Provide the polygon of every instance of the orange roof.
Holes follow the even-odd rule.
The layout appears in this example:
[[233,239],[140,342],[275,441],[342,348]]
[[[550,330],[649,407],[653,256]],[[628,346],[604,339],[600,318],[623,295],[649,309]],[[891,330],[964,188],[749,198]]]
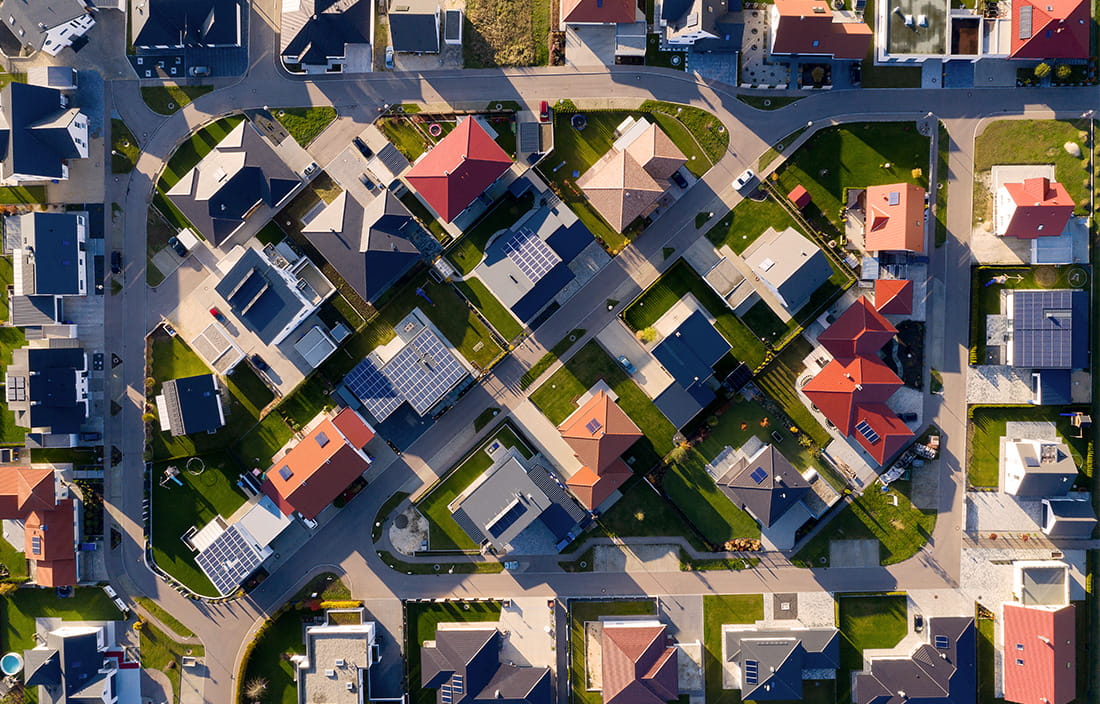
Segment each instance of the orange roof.
[[601,389],[557,428],[582,464],[591,468],[600,475],[642,436],[642,432],[624,411]]
[[862,59],[867,55],[872,43],[872,30],[864,22],[838,21],[825,0],[775,0],[774,5],[779,15],[779,20],[774,30],[772,53],[778,54],[828,55],[840,59]]
[[1015,603],[1005,603],[1002,629],[1005,660],[1003,671],[1004,701],[1025,704],[1068,704],[1076,698],[1076,612],[1073,604],[1056,609],[1027,606]]
[[55,507],[55,487],[54,472],[51,467],[6,467],[0,467],[0,519],[19,519],[24,517],[29,510],[47,510]]
[[588,466],[583,467],[569,478],[566,483],[578,500],[590,510],[594,510],[598,507],[627,481],[633,475],[632,471],[620,457],[598,474]]
[[892,184],[883,186],[871,186],[866,189],[865,202],[865,250],[870,251],[893,250],[924,251],[924,204],[925,190],[913,184]]
[[1090,53],[1091,12],[1088,0],[1013,0],[1010,57],[1024,59],[1087,59]]
[[808,204],[812,202],[812,198],[803,185],[798,185],[788,193],[788,199],[800,209],[805,208]]
[[561,11],[562,20],[567,23],[634,23],[637,13],[637,3],[633,0],[562,0]]
[[602,633],[602,695],[604,704],[659,704],[676,699],[679,693],[676,648],[666,644],[666,625],[604,625]]
[[30,511],[25,521],[25,554],[28,559],[36,562],[36,583],[45,587],[70,586],[76,583],[75,540],[75,523],[74,501],[69,498],[58,502],[54,509]]
[[284,514],[290,515],[296,511],[311,520],[329,504],[369,467],[370,463],[360,451],[375,435],[367,423],[351,409],[347,407],[333,419],[325,418],[287,454],[277,460],[267,472],[262,488],[265,494],[273,500]]
[[855,418],[856,432],[852,435],[867,452],[880,464],[884,464],[905,446],[914,434],[895,412],[883,403],[867,403],[858,406]]
[[877,279],[875,283],[875,305],[878,311],[885,315],[908,315],[913,313],[913,281],[904,279]]
[[861,356],[845,363],[835,360],[830,361],[820,372],[803,387],[803,392],[820,411],[845,435],[850,435],[857,423],[858,407],[862,404],[885,402],[903,384],[897,375],[876,356]]
[[1012,215],[1003,235],[1026,239],[1031,239],[1042,236],[1058,236],[1062,234],[1074,209],[1074,201],[1063,184],[1051,181],[1045,177],[1025,179],[1022,183],[1007,183],[1003,185],[1015,205]]
[[875,355],[897,332],[896,328],[871,304],[866,297],[862,296],[843,313],[818,338],[819,343],[823,346],[838,360],[849,360],[860,355]]

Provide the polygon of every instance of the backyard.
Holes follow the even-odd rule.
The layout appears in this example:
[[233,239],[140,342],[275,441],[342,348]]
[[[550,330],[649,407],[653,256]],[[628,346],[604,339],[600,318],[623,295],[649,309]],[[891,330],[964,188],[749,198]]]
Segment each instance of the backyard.
[[851,672],[863,669],[863,650],[895,647],[908,632],[907,597],[903,594],[891,594],[873,595],[851,594],[837,596],[838,626],[840,633],[840,668],[837,672],[838,691],[838,701],[848,701],[844,696],[849,690]]
[[2,625],[0,645],[4,652],[19,651],[34,648],[36,644],[34,638],[36,618],[60,618],[66,621],[94,620],[123,621],[123,615],[99,587],[74,587],[72,597],[59,599],[54,589],[22,588],[0,599],[0,621]]
[[171,115],[201,96],[212,91],[213,87],[208,85],[190,86],[167,84],[156,86],[145,86],[141,87],[142,98],[149,108],[160,115]]
[[831,440],[831,436],[820,424],[798,394],[798,377],[806,371],[803,361],[812,351],[812,345],[800,335],[790,343],[770,362],[765,370],[755,378],[755,383],[769,399],[775,402],[799,429],[809,437],[820,447],[826,446]]
[[376,122],[377,126],[387,138],[410,162],[414,161],[427,150],[430,142],[426,135],[408,118],[400,116],[382,118]]
[[546,65],[549,53],[548,40],[551,22],[551,0],[467,0],[463,32],[463,56],[465,68],[489,68]]
[[519,437],[511,425],[504,424],[449,472],[443,478],[429,493],[417,502],[416,506],[429,522],[429,548],[434,551],[451,550],[465,550],[476,551],[479,546],[455,521],[448,505],[493,464],[493,457],[485,451],[496,442],[504,448],[516,448],[527,459],[534,454],[526,442]]
[[533,383],[579,340],[586,333],[584,329],[577,328],[573,330],[564,338],[557,343],[521,376],[520,383],[520,388],[525,390]]
[[337,118],[337,113],[334,108],[327,106],[318,107],[286,108],[277,110],[275,114],[277,120],[281,123],[300,146],[306,147],[330,125]]
[[407,680],[410,684],[410,704],[434,704],[437,700],[437,692],[433,689],[429,690],[421,687],[421,648],[425,640],[434,640],[437,625],[441,623],[462,622],[498,622],[501,614],[501,602],[459,602],[451,601],[444,603],[427,603],[405,602],[405,622],[406,626],[405,655]]
[[476,307],[495,330],[507,341],[511,341],[523,333],[524,327],[512,314],[489,290],[479,278],[472,277],[464,281],[456,281],[455,284],[459,291]]
[[1087,461],[1091,443],[1090,436],[1078,437],[1078,430],[1071,425],[1069,417],[1062,415],[1078,410],[1089,414],[1089,407],[1028,406],[971,406],[968,410],[968,444],[969,450],[967,480],[971,487],[996,489],[999,485],[1000,439],[1006,435],[1006,422],[1049,422],[1056,426],[1058,434],[1068,445],[1074,461],[1080,472],[1079,484],[1087,488],[1091,483],[1091,467]]
[[630,538],[683,537],[697,550],[706,550],[707,546],[692,525],[685,520],[684,514],[680,513],[643,478],[635,476],[621,487],[622,496],[605,512],[597,520],[597,530],[592,531],[588,537]]
[[459,272],[464,276],[470,274],[483,259],[486,247],[490,239],[496,232],[511,227],[517,220],[531,209],[534,203],[534,191],[529,191],[518,198],[510,193],[506,193],[497,203],[458,239],[447,253],[447,257]]
[[722,550],[725,543],[736,538],[759,539],[761,530],[755,519],[746,512],[732,503],[726,495],[719,490],[714,480],[706,471],[707,460],[696,449],[688,449],[682,458],[672,462],[663,476],[662,487],[669,498],[692,523],[714,550]]
[[178,701],[180,694],[182,659],[186,656],[202,657],[205,653],[203,645],[179,643],[148,621],[141,626],[139,642],[140,648],[140,659],[143,669],[161,671],[171,684],[173,697]]
[[603,704],[602,692],[589,691],[586,682],[587,676],[585,622],[598,622],[603,616],[632,616],[653,615],[657,613],[655,601],[648,599],[629,600],[585,601],[573,600],[569,602],[570,687],[572,695],[571,700],[577,704]]
[[740,691],[722,689],[722,663],[723,651],[722,626],[733,624],[752,624],[764,617],[763,594],[746,594],[744,595],[703,595],[704,645],[704,680],[706,684],[706,704],[741,704]]
[[247,652],[243,670],[243,688],[260,680],[266,681],[266,694],[262,700],[267,704],[298,704],[295,674],[296,665],[288,659],[291,654],[305,654],[306,648],[303,639],[303,612],[291,607],[264,623]]

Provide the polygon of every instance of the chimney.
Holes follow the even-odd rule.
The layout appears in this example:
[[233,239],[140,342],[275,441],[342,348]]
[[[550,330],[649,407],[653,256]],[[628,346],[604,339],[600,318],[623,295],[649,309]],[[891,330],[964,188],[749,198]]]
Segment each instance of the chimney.
[[1039,634],[1038,639],[1048,645],[1052,644],[1051,643],[1051,640],[1045,636],[1040,635]]

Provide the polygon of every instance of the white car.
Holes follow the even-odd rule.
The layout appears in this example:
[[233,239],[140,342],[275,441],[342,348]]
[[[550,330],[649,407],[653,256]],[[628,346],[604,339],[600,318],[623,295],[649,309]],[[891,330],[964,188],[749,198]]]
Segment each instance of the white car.
[[388,69],[394,69],[394,50],[392,46],[387,46],[385,52],[385,67]]
[[739,176],[738,176],[733,185],[736,191],[740,192],[756,180],[756,175],[751,169],[747,169]]

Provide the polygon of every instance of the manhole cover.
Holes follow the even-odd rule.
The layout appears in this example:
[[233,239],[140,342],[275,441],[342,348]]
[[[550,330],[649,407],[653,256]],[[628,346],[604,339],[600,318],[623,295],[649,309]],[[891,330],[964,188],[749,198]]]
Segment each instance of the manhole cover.
[[409,522],[408,518],[405,514],[401,514],[396,517],[394,522],[396,527],[399,529],[404,529],[408,527]]

